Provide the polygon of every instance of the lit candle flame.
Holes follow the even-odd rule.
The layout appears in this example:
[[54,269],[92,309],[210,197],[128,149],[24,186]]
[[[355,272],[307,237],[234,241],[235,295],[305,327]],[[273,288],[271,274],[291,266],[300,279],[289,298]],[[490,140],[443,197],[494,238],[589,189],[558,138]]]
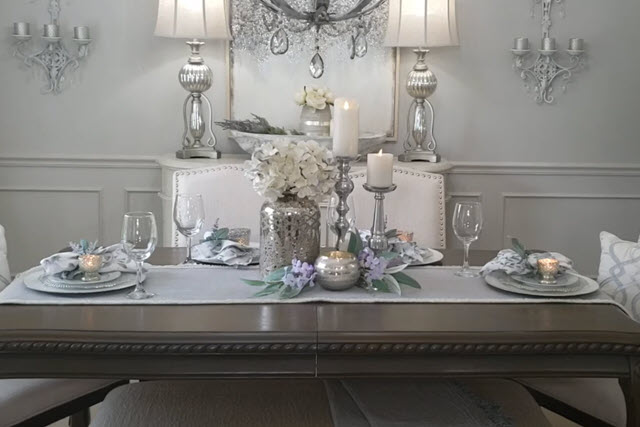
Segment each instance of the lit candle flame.
[[383,153],[383,152],[381,148],[378,154],[380,157]]
[[349,101],[345,101],[344,105],[344,109],[347,110],[349,110],[350,106],[348,102]]

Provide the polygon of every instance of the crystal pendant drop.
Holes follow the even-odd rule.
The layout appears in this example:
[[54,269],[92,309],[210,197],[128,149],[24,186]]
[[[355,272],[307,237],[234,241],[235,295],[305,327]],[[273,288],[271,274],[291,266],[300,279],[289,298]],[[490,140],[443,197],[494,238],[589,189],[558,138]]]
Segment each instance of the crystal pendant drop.
[[270,42],[270,46],[271,52],[275,55],[280,55],[284,54],[288,51],[289,45],[289,41],[288,36],[286,32],[283,28],[279,28],[272,36]]
[[324,72],[324,62],[320,54],[316,53],[313,57],[310,63],[309,68],[312,77],[316,79],[320,78]]
[[356,38],[354,42],[354,48],[356,56],[360,58],[364,57],[367,53],[368,49],[368,45],[366,37],[364,33],[360,32]]

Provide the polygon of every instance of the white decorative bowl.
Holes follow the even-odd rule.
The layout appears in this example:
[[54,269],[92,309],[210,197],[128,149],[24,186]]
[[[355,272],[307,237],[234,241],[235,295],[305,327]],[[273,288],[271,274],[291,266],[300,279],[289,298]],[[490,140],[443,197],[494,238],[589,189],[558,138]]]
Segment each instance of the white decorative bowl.
[[[259,134],[248,133],[232,130],[230,131],[231,139],[237,142],[240,147],[248,154],[253,154],[254,148],[266,142],[284,138],[289,140],[298,141],[302,141],[313,140],[330,150],[332,149],[333,137],[314,137],[303,135],[281,135]],[[383,133],[376,134],[368,133],[360,135],[359,142],[359,154],[365,154],[377,150],[385,143],[387,136]]]

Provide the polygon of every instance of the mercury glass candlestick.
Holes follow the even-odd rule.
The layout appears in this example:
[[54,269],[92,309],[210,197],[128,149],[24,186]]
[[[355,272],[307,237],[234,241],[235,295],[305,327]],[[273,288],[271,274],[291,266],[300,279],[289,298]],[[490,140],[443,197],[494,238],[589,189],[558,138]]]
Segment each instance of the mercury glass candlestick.
[[384,205],[385,194],[396,190],[397,186],[394,184],[388,187],[381,188],[377,187],[373,187],[367,184],[362,185],[366,191],[371,192],[375,194],[375,202],[373,222],[371,232],[371,236],[368,243],[369,248],[373,250],[377,254],[384,252],[388,249],[389,245],[385,230],[386,226],[385,222]]
[[99,271],[102,266],[103,260],[102,255],[90,254],[80,255],[78,259],[79,261],[79,268],[84,274],[81,281],[87,282],[91,282],[96,281],[100,279]]
[[349,289],[356,284],[360,276],[360,270],[357,257],[349,252],[339,251],[330,251],[322,254],[318,257],[315,263],[318,284],[327,290],[336,291],[341,291]]
[[337,156],[336,160],[339,174],[338,179],[335,185],[335,191],[338,196],[338,203],[335,209],[339,217],[334,224],[336,235],[337,233],[336,248],[338,250],[342,247],[350,229],[350,225],[347,216],[350,209],[348,205],[348,198],[354,189],[354,185],[349,175],[351,167],[351,163],[357,159],[357,156],[351,157]]
[[546,284],[555,284],[556,280],[559,270],[559,261],[555,259],[551,258],[544,258],[537,261],[538,272],[541,278],[541,283]]

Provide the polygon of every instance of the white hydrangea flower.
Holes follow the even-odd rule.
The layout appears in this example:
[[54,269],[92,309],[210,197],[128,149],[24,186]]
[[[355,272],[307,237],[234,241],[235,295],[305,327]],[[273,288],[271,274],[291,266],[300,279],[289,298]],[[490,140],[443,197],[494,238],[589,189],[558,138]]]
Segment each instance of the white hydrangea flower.
[[337,173],[332,153],[314,141],[306,141],[296,142],[282,138],[261,145],[254,152],[251,159],[245,163],[246,170],[245,175],[252,180],[254,189],[261,195],[271,200],[279,198],[288,193],[298,197],[319,200],[330,194],[333,189]]
[[333,105],[335,101],[335,97],[329,88],[324,87],[322,88],[318,88],[314,86],[305,86],[302,91],[299,92],[294,95],[294,100],[298,106],[309,106],[321,111],[328,105]]

